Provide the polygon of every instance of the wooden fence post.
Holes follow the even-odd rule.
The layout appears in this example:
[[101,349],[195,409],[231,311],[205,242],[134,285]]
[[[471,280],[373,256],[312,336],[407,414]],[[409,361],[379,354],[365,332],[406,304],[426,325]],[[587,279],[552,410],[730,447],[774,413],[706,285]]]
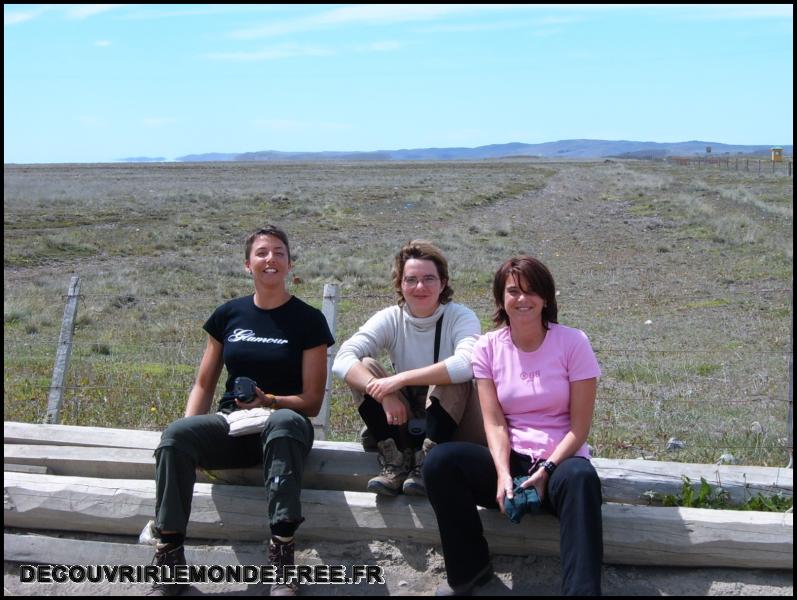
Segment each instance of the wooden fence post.
[[60,423],[60,414],[63,401],[64,384],[71,354],[73,336],[80,284],[79,276],[72,276],[70,283],[55,360],[51,384],[48,395],[48,407],[44,423],[56,424]]
[[[788,410],[788,439],[787,439],[789,454],[789,459],[788,468],[793,468],[793,319],[790,319],[790,343],[789,366]],[[791,307],[791,312],[793,316],[793,296],[792,294]]]
[[[327,374],[323,404],[318,419],[322,429],[322,439],[325,439],[327,430],[332,398],[332,392],[333,384],[331,371],[336,351],[337,343],[327,349]],[[325,284],[324,287],[322,305],[322,311],[327,321],[328,326],[334,338],[336,334],[337,305],[339,298],[337,284]]]

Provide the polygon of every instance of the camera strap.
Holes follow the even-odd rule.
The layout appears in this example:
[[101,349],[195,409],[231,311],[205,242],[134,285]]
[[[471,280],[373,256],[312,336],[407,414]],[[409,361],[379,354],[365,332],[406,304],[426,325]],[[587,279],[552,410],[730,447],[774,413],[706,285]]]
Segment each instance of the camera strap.
[[439,352],[441,340],[441,336],[443,315],[441,315],[437,321],[435,330],[434,351],[434,360],[433,365],[439,361]]

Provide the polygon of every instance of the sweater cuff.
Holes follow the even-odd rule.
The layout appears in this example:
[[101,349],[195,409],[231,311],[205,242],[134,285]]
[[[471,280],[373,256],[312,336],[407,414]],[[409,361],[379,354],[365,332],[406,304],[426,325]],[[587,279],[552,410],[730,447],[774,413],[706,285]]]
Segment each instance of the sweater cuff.
[[359,361],[355,356],[341,356],[339,354],[333,364],[332,371],[335,376],[344,381],[345,377],[350,369]]
[[471,363],[457,356],[452,356],[444,360],[445,365],[452,383],[463,383],[473,379],[473,372]]

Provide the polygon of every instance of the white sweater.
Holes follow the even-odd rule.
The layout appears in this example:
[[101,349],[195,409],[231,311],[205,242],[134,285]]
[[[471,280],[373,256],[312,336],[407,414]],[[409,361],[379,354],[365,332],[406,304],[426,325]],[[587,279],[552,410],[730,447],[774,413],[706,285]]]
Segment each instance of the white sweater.
[[432,365],[434,361],[434,346],[436,322],[443,315],[439,354],[438,360],[444,361],[452,383],[461,383],[472,379],[471,353],[473,346],[481,331],[480,322],[473,311],[461,304],[447,303],[439,306],[431,316],[423,318],[413,317],[406,307],[394,306],[379,311],[366,322],[352,337],[342,344],[336,356],[332,371],[338,377],[343,380],[351,367],[366,356],[376,358],[384,351],[388,352],[396,373],[407,371]]

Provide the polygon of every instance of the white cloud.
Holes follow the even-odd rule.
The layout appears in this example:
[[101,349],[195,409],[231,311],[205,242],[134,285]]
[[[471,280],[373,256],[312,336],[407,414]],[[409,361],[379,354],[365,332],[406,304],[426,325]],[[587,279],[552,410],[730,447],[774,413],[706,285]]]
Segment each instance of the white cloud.
[[360,5],[337,8],[305,17],[283,20],[266,25],[233,31],[230,36],[236,39],[256,39],[336,27],[350,24],[383,25],[420,21],[429,21],[449,16],[471,14],[486,11],[504,10],[513,6],[491,5]]
[[358,47],[359,52],[386,52],[399,50],[404,45],[395,41],[383,41],[381,42],[376,42],[359,46]]
[[32,20],[49,11],[53,7],[43,6],[38,8],[24,11],[14,11],[4,12],[4,26],[16,25],[22,23]]
[[112,42],[108,40],[99,40],[94,43],[95,46],[102,47],[108,47],[112,45]]
[[297,57],[316,56],[330,56],[336,53],[332,50],[317,46],[300,46],[293,43],[284,45],[255,51],[223,52],[209,53],[205,55],[208,59],[241,62],[275,60]]
[[4,12],[4,26],[15,25],[27,22],[37,18],[46,13],[53,11],[59,11],[62,16],[71,20],[81,20],[116,9],[130,6],[125,4],[87,4],[83,5],[68,5],[64,6],[52,5],[43,5],[27,10]]
[[125,4],[82,4],[65,7],[65,14],[67,18],[81,20],[116,9],[129,6]]

